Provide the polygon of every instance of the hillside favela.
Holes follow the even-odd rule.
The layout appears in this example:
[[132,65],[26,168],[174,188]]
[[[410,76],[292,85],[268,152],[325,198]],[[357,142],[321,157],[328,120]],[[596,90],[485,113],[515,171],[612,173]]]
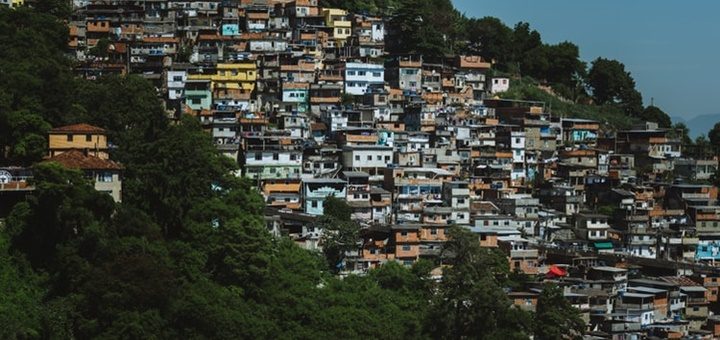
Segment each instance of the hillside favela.
[[674,99],[644,96],[630,65],[610,57],[585,58],[579,43],[549,41],[532,22],[508,22],[489,10],[468,13],[449,0],[0,0],[0,339],[720,339],[720,219],[719,187],[720,123],[696,133],[662,109]]

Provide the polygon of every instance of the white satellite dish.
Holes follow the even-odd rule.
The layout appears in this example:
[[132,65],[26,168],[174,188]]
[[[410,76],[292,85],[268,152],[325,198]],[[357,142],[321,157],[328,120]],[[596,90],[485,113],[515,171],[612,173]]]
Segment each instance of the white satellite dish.
[[12,178],[13,177],[11,173],[6,170],[0,170],[0,184],[7,184],[11,182]]

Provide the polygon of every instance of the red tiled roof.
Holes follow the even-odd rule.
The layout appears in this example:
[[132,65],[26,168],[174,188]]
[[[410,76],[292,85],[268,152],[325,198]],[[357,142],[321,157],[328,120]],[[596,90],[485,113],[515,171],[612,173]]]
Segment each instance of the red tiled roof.
[[142,42],[153,43],[179,43],[179,38],[173,37],[143,37]]
[[105,130],[99,127],[98,127],[83,123],[79,123],[81,124],[76,124],[54,128],[49,131],[52,133],[105,133]]
[[105,160],[94,156],[86,155],[80,150],[74,149],[54,156],[52,157],[46,158],[46,161],[52,162],[56,162],[68,168],[86,170],[119,170],[123,167],[117,163],[110,160]]

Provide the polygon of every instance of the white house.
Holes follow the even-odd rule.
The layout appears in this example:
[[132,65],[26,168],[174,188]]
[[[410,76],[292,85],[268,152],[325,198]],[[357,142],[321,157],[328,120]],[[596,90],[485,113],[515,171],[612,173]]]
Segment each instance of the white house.
[[168,99],[173,100],[179,99],[184,97],[185,82],[187,81],[187,71],[167,71],[167,79]]
[[490,79],[490,83],[489,90],[490,88],[490,93],[494,94],[497,93],[505,92],[509,90],[510,83],[510,79],[505,77],[494,77]]
[[353,95],[364,95],[369,85],[374,84],[384,84],[384,66],[375,64],[351,62],[345,64],[344,74],[345,80],[345,93]]

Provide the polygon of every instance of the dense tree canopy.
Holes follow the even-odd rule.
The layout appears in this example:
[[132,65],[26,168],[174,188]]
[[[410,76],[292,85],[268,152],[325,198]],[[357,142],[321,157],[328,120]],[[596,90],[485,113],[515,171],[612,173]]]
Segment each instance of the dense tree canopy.
[[450,238],[443,250],[443,255],[450,266],[443,269],[443,278],[430,310],[430,318],[435,321],[427,325],[430,333],[434,338],[455,339],[459,338],[506,339],[526,339],[532,318],[524,312],[513,307],[503,290],[499,279],[508,274],[508,262],[502,254],[498,254],[495,249],[480,248],[478,236],[462,228],[451,228]]
[[658,123],[660,128],[671,128],[672,124],[672,121],[669,116],[663,111],[659,108],[651,105],[645,108],[640,114],[639,118],[645,121],[654,122]]
[[538,299],[537,309],[534,326],[534,334],[536,339],[581,339],[585,329],[584,321],[580,318],[579,313],[564,297],[562,289],[554,285],[548,285],[543,290]]
[[714,151],[716,155],[720,155],[720,121],[713,126],[713,127],[708,133],[708,138],[711,144],[714,148]]
[[625,70],[625,66],[620,61],[601,58],[597,58],[592,64],[588,76],[588,84],[592,91],[593,98],[598,104],[613,103],[622,104],[628,114],[636,116],[642,112],[642,97],[635,87],[635,82],[630,73]]
[[0,163],[11,163],[28,165],[42,157],[45,152],[45,134],[50,126],[65,123],[65,116],[71,109],[71,95],[73,80],[70,70],[70,61],[63,55],[68,35],[67,27],[50,15],[37,13],[25,8],[14,10],[0,9],[0,53]]
[[453,53],[460,38],[463,34],[462,27],[464,23],[462,17],[449,0],[400,0],[399,8],[395,15],[390,21],[389,34],[386,38],[387,49],[391,52],[404,54],[409,53],[421,54],[427,56],[442,56]]

